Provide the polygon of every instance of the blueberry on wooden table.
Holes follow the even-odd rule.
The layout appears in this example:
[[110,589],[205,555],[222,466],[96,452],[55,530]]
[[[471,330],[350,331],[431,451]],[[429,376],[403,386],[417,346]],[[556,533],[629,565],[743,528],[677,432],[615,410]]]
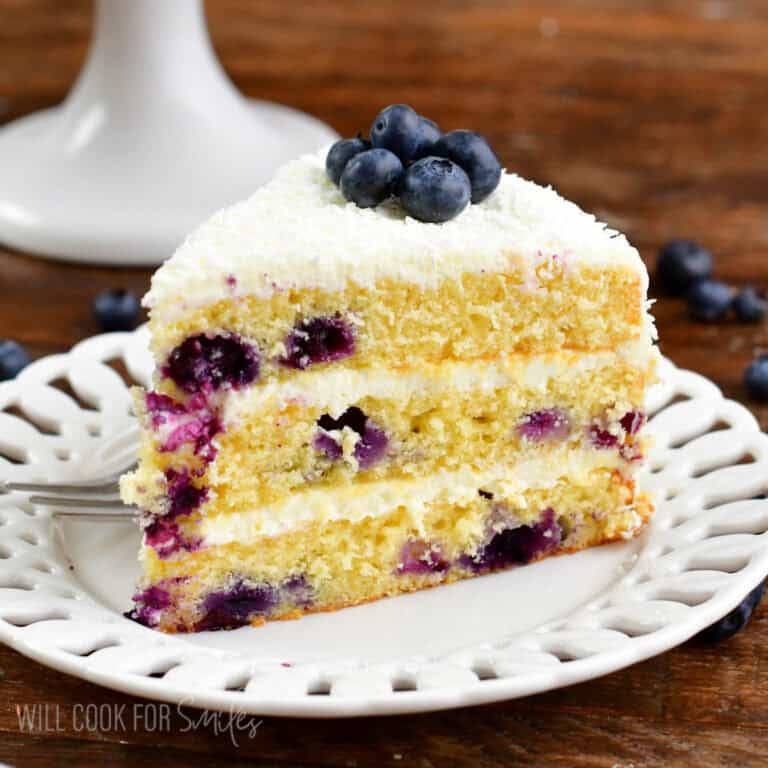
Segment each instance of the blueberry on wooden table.
[[712,322],[722,319],[731,307],[732,299],[731,289],[724,283],[713,280],[702,280],[693,284],[686,295],[689,313],[693,319],[703,322]]
[[130,331],[136,328],[140,317],[140,303],[135,295],[124,289],[110,289],[98,294],[93,301],[92,306],[93,314],[101,330],[105,332],[124,331]]
[[765,296],[760,293],[750,284],[741,288],[734,298],[732,303],[735,314],[739,321],[745,323],[759,323],[765,318],[768,305]]
[[758,401],[764,402],[768,402],[768,355],[763,355],[754,360],[745,370],[743,379],[745,387],[752,398]]
[[31,362],[28,354],[24,348],[16,341],[5,339],[0,339],[0,381],[4,381],[12,379],[24,368]]
[[656,281],[666,294],[680,296],[685,295],[696,282],[709,278],[713,270],[713,259],[711,253],[694,241],[683,239],[674,239],[663,245],[659,253],[656,270]]
[[697,639],[707,642],[719,642],[732,637],[747,625],[754,611],[760,602],[763,596],[765,585],[762,581],[759,586],[750,592],[737,607],[724,617],[697,635]]

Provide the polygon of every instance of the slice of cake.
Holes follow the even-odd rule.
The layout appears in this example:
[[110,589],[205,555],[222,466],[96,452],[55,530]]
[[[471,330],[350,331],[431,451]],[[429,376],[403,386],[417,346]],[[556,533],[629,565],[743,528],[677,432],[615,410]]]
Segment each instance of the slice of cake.
[[637,252],[625,239],[550,190],[504,172],[492,192],[469,204],[478,176],[469,159],[465,176],[447,166],[444,154],[415,162],[421,219],[442,206],[440,194],[458,179],[466,196],[459,212],[441,223],[414,219],[388,188],[381,204],[360,208],[353,183],[335,185],[324,153],[295,160],[248,200],[220,212],[193,234],[155,275],[147,298],[156,371],[153,390],[135,395],[143,431],[139,469],[123,479],[123,497],[143,510],[142,576],[132,616],[150,626],[172,632],[227,628],[346,606],[465,578],[636,535],[652,510],[633,480],[643,458],[644,395],[654,376],[656,353],[646,301],[647,274]]

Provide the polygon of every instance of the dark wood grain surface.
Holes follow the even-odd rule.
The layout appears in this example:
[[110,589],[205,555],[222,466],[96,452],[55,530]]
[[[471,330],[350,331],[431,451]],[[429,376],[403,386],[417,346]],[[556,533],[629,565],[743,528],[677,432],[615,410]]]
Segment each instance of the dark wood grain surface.
[[[659,245],[673,235],[697,238],[716,253],[718,276],[733,283],[768,284],[768,4],[735,0],[585,0],[520,3],[509,0],[404,0],[376,2],[341,0],[216,0],[207,4],[213,40],[227,70],[245,93],[290,104],[318,115],[346,135],[366,126],[379,107],[393,101],[407,101],[446,127],[473,127],[488,135],[508,168],[548,184],[627,233],[652,268]],[[716,648],[691,644],[606,678],[522,701],[440,714],[361,721],[316,722],[264,719],[252,738],[241,738],[239,749],[210,726],[190,730],[184,713],[173,712],[168,732],[130,730],[78,731],[73,714],[78,702],[132,706],[141,702],[56,673],[0,647],[0,760],[19,766],[221,765],[486,767],[495,766],[653,767],[684,766],[766,766],[768,755],[768,611],[763,609],[744,634]],[[141,294],[148,286],[149,272],[65,265],[0,251],[0,336],[18,338],[37,356],[63,350],[97,330],[90,316],[90,299],[103,288],[121,285]],[[0,0],[0,118],[4,121],[60,101],[83,61],[90,29],[90,4],[72,0]],[[655,307],[663,353],[717,381],[728,395],[748,403],[740,378],[744,367],[768,342],[766,326],[693,325],[680,301],[662,298]],[[31,733],[20,730],[16,707],[34,703],[54,706],[60,721]],[[765,427],[768,409],[751,404]]]

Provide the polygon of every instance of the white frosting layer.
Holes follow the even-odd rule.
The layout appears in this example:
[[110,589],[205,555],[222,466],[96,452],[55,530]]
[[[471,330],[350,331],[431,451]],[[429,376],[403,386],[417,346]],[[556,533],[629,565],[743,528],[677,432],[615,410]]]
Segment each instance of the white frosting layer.
[[252,294],[263,296],[292,287],[317,287],[334,292],[350,282],[368,286],[387,276],[427,287],[467,272],[503,271],[516,262],[532,269],[555,254],[569,270],[584,264],[628,267],[647,281],[647,273],[636,250],[623,237],[551,190],[505,172],[496,191],[481,204],[468,206],[457,218],[442,224],[423,223],[406,216],[397,203],[389,201],[375,209],[362,209],[346,201],[324,174],[325,150],[317,154],[304,156],[283,167],[274,179],[250,198],[219,212],[194,232],[156,273],[144,303],[160,316],[173,316],[189,308],[218,300],[224,296]]
[[527,489],[552,487],[566,477],[570,484],[586,484],[592,471],[601,467],[616,468],[621,462],[618,452],[596,450],[592,448],[575,449],[565,446],[538,457],[517,462],[512,466],[498,465],[481,472],[464,469],[457,472],[444,472],[413,480],[393,480],[306,491],[289,496],[274,504],[243,512],[203,517],[199,531],[207,545],[218,545],[236,542],[247,545],[262,536],[273,536],[314,525],[340,520],[357,522],[367,517],[382,516],[400,508],[406,511],[417,526],[426,512],[428,503],[443,493],[449,503],[465,504],[476,499],[479,488],[499,493],[504,497],[525,505],[524,493]]
[[329,368],[319,371],[307,371],[286,381],[270,380],[260,386],[230,392],[225,402],[224,421],[230,423],[270,408],[282,408],[293,402],[321,405],[335,419],[350,406],[366,396],[405,402],[414,394],[437,394],[448,389],[463,391],[491,391],[517,385],[543,392],[551,379],[574,378],[587,372],[596,372],[621,362],[630,364],[638,370],[646,370],[658,357],[658,350],[646,338],[622,344],[614,351],[587,353],[566,351],[537,355],[514,355],[501,360],[481,361],[447,361],[436,364],[423,363],[420,367],[406,370]]

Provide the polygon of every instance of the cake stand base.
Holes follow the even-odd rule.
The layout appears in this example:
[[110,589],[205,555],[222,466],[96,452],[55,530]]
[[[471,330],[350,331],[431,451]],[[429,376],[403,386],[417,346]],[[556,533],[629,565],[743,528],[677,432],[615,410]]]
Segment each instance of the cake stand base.
[[97,0],[93,41],[87,60],[74,87],[61,106],[18,119],[0,130],[0,241],[9,246],[55,259],[127,266],[156,265],[169,256],[186,235],[218,209],[252,194],[278,167],[299,154],[317,149],[337,137],[334,131],[316,119],[287,107],[244,98],[227,78],[210,45],[200,0]]

